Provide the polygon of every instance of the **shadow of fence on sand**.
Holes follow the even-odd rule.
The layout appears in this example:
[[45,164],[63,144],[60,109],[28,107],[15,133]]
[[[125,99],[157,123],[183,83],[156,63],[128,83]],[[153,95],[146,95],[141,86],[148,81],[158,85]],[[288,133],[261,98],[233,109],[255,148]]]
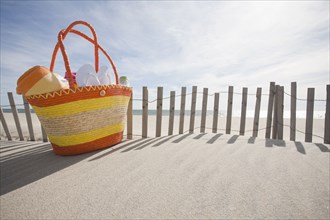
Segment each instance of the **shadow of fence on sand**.
[[0,196],[31,183],[50,175],[61,170],[79,162],[89,157],[98,152],[99,151],[73,156],[59,156],[53,153],[50,143],[42,143],[34,142],[32,143],[22,142],[18,144],[13,141],[11,146],[2,142],[0,150],[0,186]]
[[[141,138],[133,140],[126,140],[119,144],[107,149],[74,156],[59,156],[54,154],[49,143],[11,142],[1,142],[0,155],[1,195],[5,194],[50,175],[75,164],[83,160],[91,158],[87,161],[91,162],[105,157],[117,152],[124,153],[142,150],[148,147],[167,147],[166,143],[177,144],[184,142],[185,139],[194,140],[209,145],[213,145],[220,147],[227,144],[232,145],[236,142],[240,144],[245,144],[245,139],[238,139],[243,136],[238,135],[228,136],[218,133],[208,137],[206,134],[199,134],[195,137],[193,133],[169,136],[165,136],[153,138]],[[308,143],[308,145],[300,142],[292,142],[299,153],[303,155],[307,154],[305,148],[315,146],[323,153],[329,153],[330,149],[324,144],[319,143],[315,144]],[[278,147],[285,148],[288,144],[282,140],[264,139],[264,146],[267,148]],[[251,145],[261,141],[251,136],[246,143]],[[100,154],[95,157],[92,156],[96,154]]]
[[[158,147],[167,143],[178,144],[182,142],[186,139],[196,140],[201,141],[202,137],[206,137],[207,133],[199,134],[193,137],[194,133],[188,133],[186,134],[159,137],[153,138],[143,138],[131,141],[125,141],[122,145],[92,159],[89,161],[93,161],[109,155],[117,151],[122,150],[120,153],[126,153],[135,150],[142,150],[148,147]],[[220,148],[222,144],[233,144],[242,136],[236,135],[228,136],[224,136],[224,134],[217,133],[207,140],[206,140],[205,144],[218,144]],[[264,146],[268,148],[279,147],[283,148],[287,147],[287,143],[283,140],[265,139]],[[300,142],[293,142],[296,149],[299,153],[306,155],[306,152],[304,144]],[[323,144],[315,144],[319,148],[321,152],[330,152],[329,148]],[[250,137],[246,143],[250,145],[255,144],[257,139],[254,137]],[[315,145],[310,143],[308,144],[313,146]],[[221,143],[219,140],[221,137]],[[242,143],[242,140],[238,140]]]

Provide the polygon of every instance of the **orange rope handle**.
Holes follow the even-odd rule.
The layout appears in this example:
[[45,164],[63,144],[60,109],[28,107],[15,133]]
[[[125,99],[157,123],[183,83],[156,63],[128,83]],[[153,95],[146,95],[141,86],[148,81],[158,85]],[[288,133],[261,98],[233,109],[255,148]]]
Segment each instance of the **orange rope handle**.
[[[66,28],[67,29],[61,30],[63,31],[62,36],[62,41],[64,40],[67,35],[73,27],[79,24],[87,26],[91,31],[94,39],[94,48],[95,64],[95,68],[96,72],[98,72],[99,64],[98,48],[97,37],[96,33],[93,27],[88,23],[84,21],[75,21]],[[59,48],[60,48],[59,42],[58,42],[55,47],[52,56],[52,58],[50,66],[50,71],[53,72],[57,53]],[[69,76],[72,73],[68,73]],[[69,77],[70,79],[70,76]]]
[[65,66],[65,68],[68,74],[69,87],[72,88],[78,87],[76,82],[74,82],[72,73],[71,71],[69,59],[65,50],[65,48],[63,42],[63,36],[65,32],[64,30],[63,30],[59,32],[58,37],[58,43],[61,50]]
[[[105,50],[98,44],[97,47],[98,45],[98,47],[107,58],[109,61],[113,69],[115,76],[116,80],[116,84],[119,84],[119,79],[115,64],[114,63],[111,58]],[[84,38],[90,42],[94,44],[95,44],[95,41],[91,38],[79,31],[74,29],[72,29],[71,28],[70,33],[73,33],[80,36]]]

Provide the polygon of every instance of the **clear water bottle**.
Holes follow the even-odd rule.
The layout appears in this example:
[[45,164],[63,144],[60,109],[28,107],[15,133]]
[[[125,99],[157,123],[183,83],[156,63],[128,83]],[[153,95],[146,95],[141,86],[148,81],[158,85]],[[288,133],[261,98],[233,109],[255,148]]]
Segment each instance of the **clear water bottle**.
[[120,85],[126,86],[129,87],[130,86],[129,81],[127,76],[121,76],[119,80],[120,81]]

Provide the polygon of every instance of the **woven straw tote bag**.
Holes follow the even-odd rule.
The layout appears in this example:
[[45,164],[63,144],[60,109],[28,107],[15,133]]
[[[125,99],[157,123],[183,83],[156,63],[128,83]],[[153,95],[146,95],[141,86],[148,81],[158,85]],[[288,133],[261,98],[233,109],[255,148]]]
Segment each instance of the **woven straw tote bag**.
[[[88,152],[108,147],[117,144],[122,140],[125,124],[128,104],[132,93],[132,88],[119,85],[118,75],[114,64],[110,57],[102,47],[98,44],[96,33],[91,25],[83,21],[76,21],[63,30],[58,33],[58,41],[53,53],[50,67],[50,71],[53,73],[56,56],[59,48],[63,57],[66,71],[68,75],[69,89],[62,89],[59,91],[36,95],[27,96],[26,98],[36,113],[51,142],[54,152],[59,155],[74,155]],[[98,51],[102,51],[109,61],[113,69],[116,81],[116,85],[107,85],[78,87],[74,80],[69,61],[63,42],[68,33],[72,33],[80,36],[92,43],[94,45],[95,69],[98,73],[99,63]],[[78,31],[72,28],[77,25],[83,25],[88,27],[91,31],[93,35],[93,39]]]

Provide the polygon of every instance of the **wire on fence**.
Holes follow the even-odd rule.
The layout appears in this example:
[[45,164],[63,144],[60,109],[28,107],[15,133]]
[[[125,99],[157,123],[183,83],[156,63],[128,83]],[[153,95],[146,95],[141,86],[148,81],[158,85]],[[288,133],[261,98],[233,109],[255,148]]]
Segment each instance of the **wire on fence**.
[[[330,101],[330,100],[324,99],[314,99],[313,101],[323,102]],[[300,98],[296,98],[296,100],[301,101],[311,101],[313,100],[304,99]],[[228,94],[228,91],[218,91],[220,92],[216,92],[216,93],[223,94]],[[246,95],[251,96],[255,96],[258,94],[254,93],[249,93]],[[133,101],[146,101],[148,100],[140,99],[133,99]],[[152,103],[157,101],[160,99],[153,99],[155,100],[148,101],[148,103]],[[284,95],[285,94],[290,97],[294,97],[292,95],[284,91]],[[169,99],[172,97],[170,96],[166,96],[168,97],[163,97],[162,100]],[[233,94],[237,95],[241,95],[243,94],[239,92],[235,92]],[[264,96],[269,96],[268,92],[260,95]],[[205,94],[209,96],[211,96],[210,97],[215,95],[215,93],[214,93],[210,94]],[[196,92],[199,94],[203,94],[204,96],[204,92]],[[187,93],[186,96],[192,95],[192,93]],[[177,95],[174,97],[180,97],[183,95]]]
[[[330,100],[324,99],[315,99],[311,100],[307,99],[296,98],[296,100],[303,101],[320,101],[325,102],[326,101],[330,101]],[[284,95],[285,93],[287,96],[294,97],[292,95],[284,91]]]

